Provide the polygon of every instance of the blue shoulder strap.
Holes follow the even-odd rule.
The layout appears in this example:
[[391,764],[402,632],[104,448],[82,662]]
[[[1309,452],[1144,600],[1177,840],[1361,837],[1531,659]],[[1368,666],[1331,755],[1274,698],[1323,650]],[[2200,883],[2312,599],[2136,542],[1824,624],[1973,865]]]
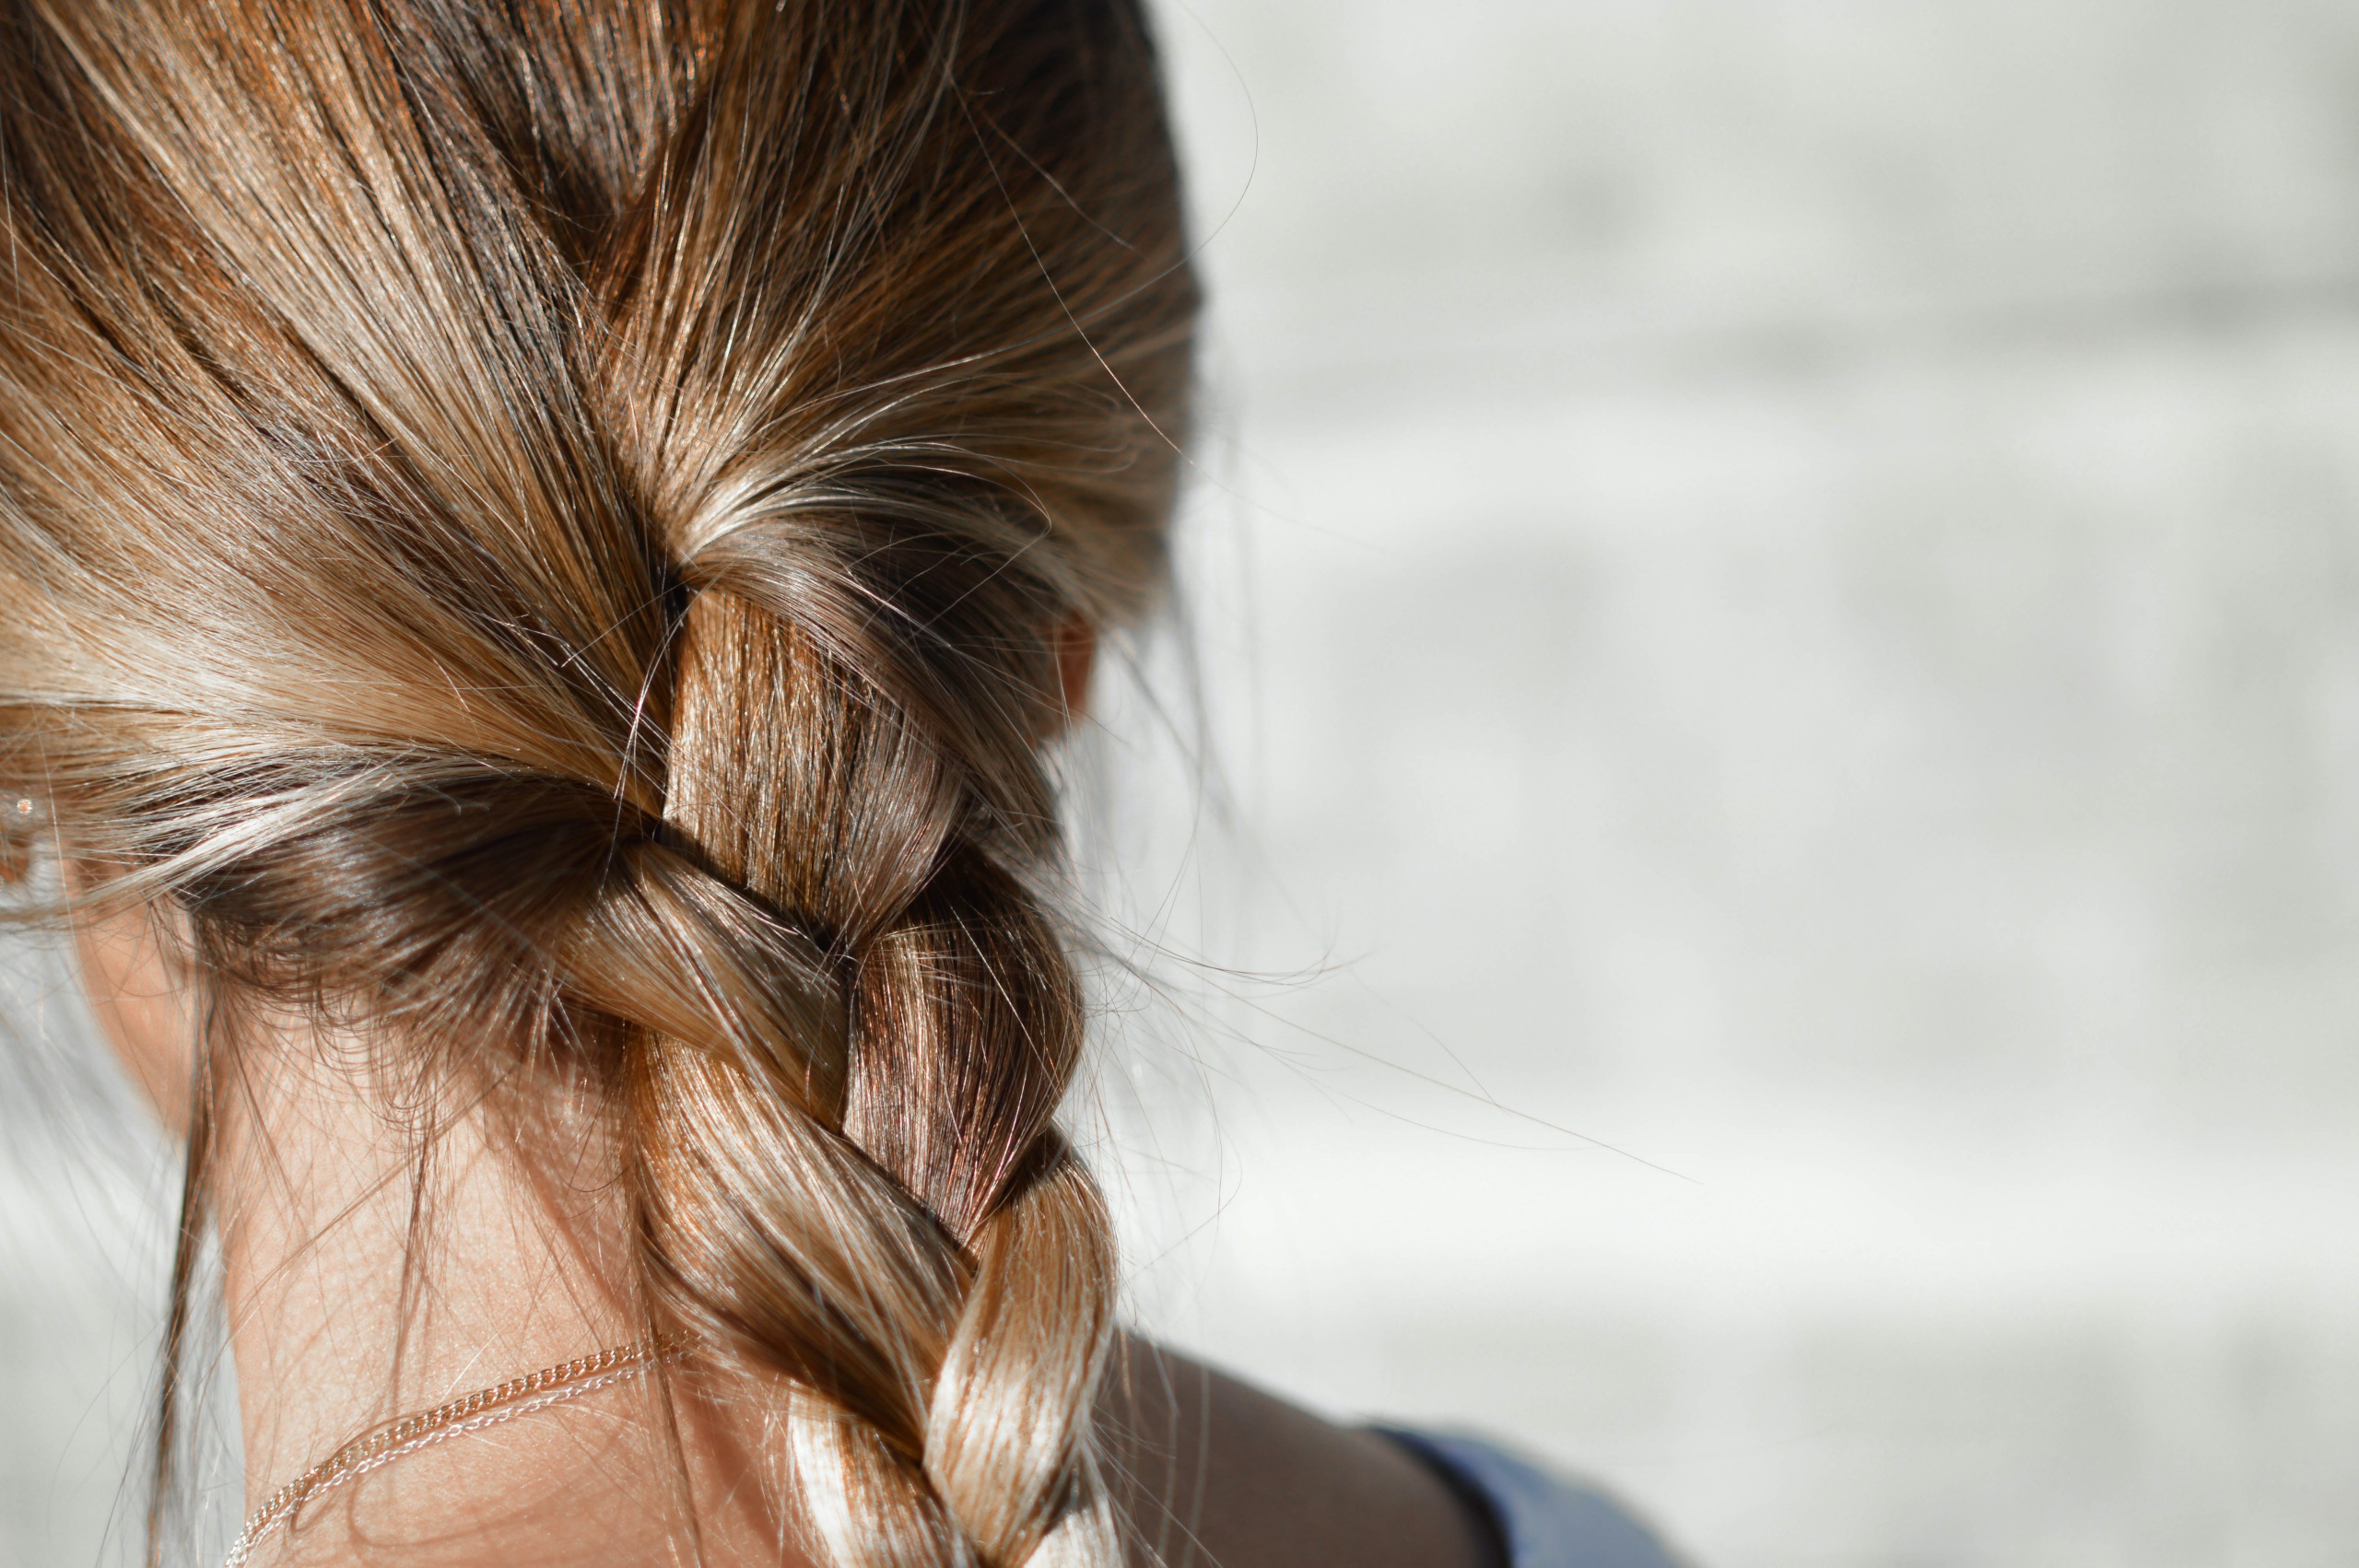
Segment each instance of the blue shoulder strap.
[[1681,1562],[1651,1530],[1601,1491],[1548,1473],[1498,1446],[1473,1437],[1383,1427],[1375,1429],[1413,1450],[1488,1503],[1499,1527],[1510,1568],[1684,1568]]

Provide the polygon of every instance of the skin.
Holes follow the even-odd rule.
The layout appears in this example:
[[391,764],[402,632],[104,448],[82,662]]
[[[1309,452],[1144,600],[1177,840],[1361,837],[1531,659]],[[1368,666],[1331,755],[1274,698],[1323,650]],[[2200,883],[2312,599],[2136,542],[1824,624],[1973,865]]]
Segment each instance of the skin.
[[[417,1114],[400,1114],[359,1042],[303,1022],[264,1020],[224,1112],[220,1230],[247,1466],[247,1506],[372,1424],[633,1337],[621,1287],[626,1223],[594,1131],[562,1085],[534,1084],[529,1103],[438,1106],[429,1164],[417,1164]],[[765,1502],[792,1491],[765,1485],[775,1394],[684,1372],[661,1405],[645,1383],[625,1384],[413,1454],[323,1498],[255,1555],[256,1566],[337,1563],[386,1568],[629,1568],[665,1562],[806,1568],[791,1510]],[[1333,1423],[1175,1353],[1132,1338],[1122,1342],[1100,1407],[1100,1439],[1140,1562],[1180,1568],[1496,1568],[1487,1534],[1429,1469],[1385,1439]],[[76,924],[82,978],[106,1036],[166,1126],[186,1132],[193,992],[168,929],[135,912]],[[1064,719],[1078,712],[1096,646],[1084,626],[1059,636]],[[696,1540],[675,1527],[684,1486],[695,1502]],[[415,1234],[421,1190],[429,1230]]]

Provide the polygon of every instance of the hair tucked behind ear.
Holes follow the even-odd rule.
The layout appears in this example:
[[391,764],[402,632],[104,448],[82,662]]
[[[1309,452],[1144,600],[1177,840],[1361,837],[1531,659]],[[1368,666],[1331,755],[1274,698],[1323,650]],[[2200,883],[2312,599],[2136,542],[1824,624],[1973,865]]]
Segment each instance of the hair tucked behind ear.
[[[570,1056],[612,1089],[646,1310],[710,1362],[791,1381],[793,1461],[827,1553],[842,1565],[1111,1563],[1119,1555],[1089,1441],[1092,1393],[1112,1334],[1113,1250],[1099,1195],[1055,1123],[1083,1043],[1081,998],[1045,896],[1059,841],[1040,748],[1058,722],[1057,638],[1139,614],[1158,589],[1195,307],[1151,51],[1131,0],[131,0],[0,4],[0,766],[127,905],[162,895],[185,910],[219,1020],[253,1002],[314,1008],[398,1042],[422,1072],[500,1074]],[[225,1021],[201,1073],[176,1319],[206,1211],[208,1131],[238,1035]]]

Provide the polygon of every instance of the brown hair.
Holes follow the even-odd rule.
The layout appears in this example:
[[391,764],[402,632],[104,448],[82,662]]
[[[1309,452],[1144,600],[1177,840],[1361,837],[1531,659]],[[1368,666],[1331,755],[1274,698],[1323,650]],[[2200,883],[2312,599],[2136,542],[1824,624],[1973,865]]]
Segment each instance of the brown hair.
[[1080,1562],[1116,1556],[1087,1417],[1112,1330],[1113,1249],[1099,1194],[1055,1125],[1085,1032],[1074,967],[1050,901],[1060,842],[1044,744],[1056,728],[1060,628],[1135,618],[1159,590],[1196,307],[1152,52],[1132,0],[0,0],[0,775],[46,802],[78,861],[111,868],[100,901],[179,910],[205,992],[170,1354],[182,1357],[215,1137],[252,1007],[295,1007],[364,1031],[424,1075],[586,1072],[613,1109],[646,1325],[798,1387],[791,1434],[824,1542],[840,1564],[1022,1563],[1056,1530]]

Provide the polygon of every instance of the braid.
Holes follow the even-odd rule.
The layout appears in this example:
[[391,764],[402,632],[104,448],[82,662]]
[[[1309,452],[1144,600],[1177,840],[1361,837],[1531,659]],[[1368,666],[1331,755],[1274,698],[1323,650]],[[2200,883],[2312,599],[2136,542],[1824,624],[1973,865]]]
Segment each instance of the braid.
[[100,9],[0,0],[0,238],[15,258],[0,303],[0,783],[55,801],[61,830],[119,872],[105,897],[177,901],[217,991],[356,1021],[425,1076],[525,1072],[568,1053],[610,1093],[642,1310],[714,1375],[780,1391],[791,1477],[820,1554],[840,1568],[1113,1568],[1122,1553],[1090,1432],[1114,1328],[1115,1247],[1102,1195],[1057,1125],[1084,1051],[1084,1000],[1052,908],[1061,837],[1042,747],[1058,723],[1057,637],[1142,614],[1159,590],[1195,307],[1153,57],[1133,0],[133,0]]
[[[992,849],[1040,838],[1047,789],[1034,765],[1016,801],[992,800],[972,759],[945,754],[886,688],[851,674],[786,620],[718,589],[697,595],[681,635],[664,826],[725,878],[812,929],[846,980],[845,1024],[819,1060],[757,1048],[707,1049],[651,1028],[639,1047],[648,1262],[660,1299],[684,1320],[827,1397],[798,1408],[793,1440],[807,1495],[834,1502],[818,1522],[842,1563],[1022,1562],[1069,1516],[1088,1529],[1100,1503],[1086,1435],[1094,1387],[1111,1332],[1112,1257],[1103,1204],[1052,1123],[1078,1061],[1080,1003],[1065,956],[1017,868],[998,864]],[[743,1153],[792,1145],[801,1202],[746,1203],[762,1173],[743,1168]],[[726,932],[709,923],[697,933],[698,970],[736,969]],[[763,755],[795,759],[791,766],[747,770]]]

